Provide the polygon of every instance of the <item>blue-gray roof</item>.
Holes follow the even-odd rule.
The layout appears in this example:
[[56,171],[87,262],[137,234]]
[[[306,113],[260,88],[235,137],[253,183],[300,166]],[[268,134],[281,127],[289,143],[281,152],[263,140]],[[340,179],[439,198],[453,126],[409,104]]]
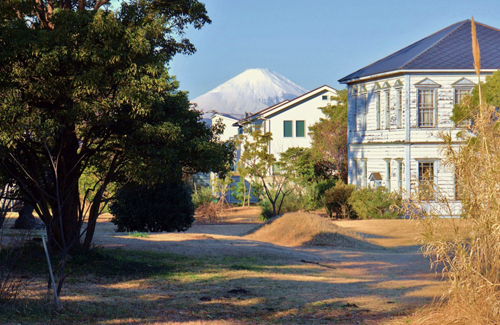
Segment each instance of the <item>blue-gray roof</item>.
[[[346,83],[353,79],[357,79],[363,77],[396,70],[422,70],[433,69],[438,70],[457,69],[461,70],[466,69],[473,69],[473,62],[471,36],[471,20],[466,20],[454,24],[435,33],[411,45],[349,75],[339,80],[340,83]],[[500,69],[500,30],[480,23],[476,23],[476,29],[481,55],[481,69]]]

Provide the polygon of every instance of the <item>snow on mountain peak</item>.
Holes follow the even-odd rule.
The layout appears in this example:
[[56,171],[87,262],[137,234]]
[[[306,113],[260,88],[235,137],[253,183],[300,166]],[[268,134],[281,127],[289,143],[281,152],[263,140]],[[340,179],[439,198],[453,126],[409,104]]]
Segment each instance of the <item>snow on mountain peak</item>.
[[281,75],[268,69],[249,69],[210,91],[190,101],[196,103],[199,109],[205,112],[215,111],[228,114],[244,114],[245,112],[252,113],[287,99],[292,99],[307,92],[306,89],[298,85]]

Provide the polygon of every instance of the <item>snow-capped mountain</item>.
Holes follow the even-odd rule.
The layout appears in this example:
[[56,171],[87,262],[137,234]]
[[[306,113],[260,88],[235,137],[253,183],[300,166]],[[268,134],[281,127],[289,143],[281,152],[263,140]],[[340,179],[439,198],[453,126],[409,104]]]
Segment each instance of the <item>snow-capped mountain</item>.
[[252,113],[287,99],[292,99],[307,92],[307,90],[291,81],[278,73],[265,69],[249,69],[226,82],[205,94],[190,101],[196,103],[199,109],[207,113],[215,111],[221,113],[239,115],[246,113]]

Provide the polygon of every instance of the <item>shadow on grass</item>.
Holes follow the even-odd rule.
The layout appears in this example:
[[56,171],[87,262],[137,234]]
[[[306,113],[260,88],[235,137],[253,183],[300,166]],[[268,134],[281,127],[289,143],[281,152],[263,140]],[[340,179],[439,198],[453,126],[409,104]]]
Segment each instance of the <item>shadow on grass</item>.
[[[0,324],[12,322],[27,324],[43,323],[60,324],[74,323],[89,324],[113,323],[130,324],[142,324],[156,322],[202,322],[256,324],[276,323],[299,324],[352,324],[371,320],[376,321],[407,314],[427,300],[408,298],[409,293],[422,289],[424,285],[396,285],[381,287],[377,283],[399,280],[397,275],[385,272],[374,277],[342,274],[335,263],[329,263],[332,267],[295,261],[281,262],[268,256],[191,258],[170,254],[137,251],[102,249],[95,249],[89,255],[73,256],[69,266],[74,272],[68,280],[63,293],[64,311],[59,314],[11,311],[0,314]],[[371,260],[360,261],[358,267],[368,269],[378,266],[376,253]],[[34,266],[41,262],[36,260],[26,262],[35,262],[32,271],[41,273],[45,270]],[[377,302],[375,306],[367,301],[367,297]]]

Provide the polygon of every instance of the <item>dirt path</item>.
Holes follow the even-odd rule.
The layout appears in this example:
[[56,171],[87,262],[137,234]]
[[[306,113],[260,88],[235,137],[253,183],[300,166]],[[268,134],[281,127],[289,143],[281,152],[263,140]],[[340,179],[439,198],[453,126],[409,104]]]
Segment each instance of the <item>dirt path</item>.
[[[290,301],[294,301],[293,296],[308,297],[300,303],[313,304],[342,304],[350,309],[349,314],[367,324],[386,323],[396,315],[404,315],[429,302],[442,293],[445,288],[438,274],[429,270],[429,262],[419,252],[419,246],[415,245],[414,237],[417,232],[414,224],[401,220],[373,220],[373,222],[336,222],[337,225],[363,233],[372,244],[367,250],[366,245],[347,247],[284,247],[267,243],[248,240],[240,236],[260,224],[253,223],[209,225],[196,223],[187,233],[171,233],[151,234],[146,238],[137,238],[114,232],[113,225],[108,222],[101,222],[95,238],[95,244],[113,248],[147,250],[174,253],[198,258],[209,257],[254,257],[274,260],[302,270],[296,274],[273,275],[274,281],[295,281],[283,290],[288,291]],[[265,280],[256,280],[255,286],[260,285]],[[262,296],[267,295],[262,288]]]

